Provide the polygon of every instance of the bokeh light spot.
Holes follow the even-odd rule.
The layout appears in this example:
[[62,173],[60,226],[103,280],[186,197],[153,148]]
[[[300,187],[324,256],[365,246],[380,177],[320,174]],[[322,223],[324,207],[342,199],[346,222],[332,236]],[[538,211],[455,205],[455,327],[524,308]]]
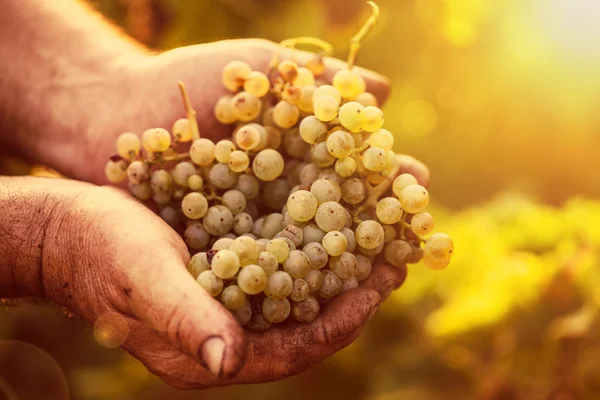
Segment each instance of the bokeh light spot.
[[471,45],[475,41],[476,35],[476,29],[472,21],[460,14],[449,14],[444,17],[442,25],[442,32],[445,38],[452,44],[459,47],[466,47]]
[[423,136],[432,132],[437,123],[437,113],[433,106],[429,102],[422,100],[416,100],[407,104],[402,112],[401,117],[402,126],[409,134],[417,136]]

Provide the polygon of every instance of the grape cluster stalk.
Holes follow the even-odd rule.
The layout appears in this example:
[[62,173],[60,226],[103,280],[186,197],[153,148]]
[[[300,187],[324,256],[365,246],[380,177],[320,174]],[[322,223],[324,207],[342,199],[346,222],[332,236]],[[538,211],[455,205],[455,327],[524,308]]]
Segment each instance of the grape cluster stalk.
[[[163,128],[148,129],[140,136],[130,132],[121,134],[116,141],[117,154],[110,158],[105,169],[107,178],[114,183],[127,181],[132,194],[140,200],[154,202],[161,218],[180,233],[192,254],[188,269],[199,285],[229,309],[241,325],[258,332],[291,318],[303,323],[314,321],[323,305],[341,293],[359,286],[370,274],[376,257],[383,257],[387,263],[399,267],[422,260],[431,269],[442,269],[448,265],[454,249],[452,239],[444,233],[433,233],[434,218],[425,211],[429,201],[428,191],[410,174],[401,173],[394,148],[394,135],[384,128],[384,116],[374,95],[366,91],[365,80],[352,69],[359,42],[374,25],[380,10],[371,2],[374,10],[373,16],[354,39],[348,69],[337,71],[330,85],[319,82],[325,68],[323,57],[332,51],[328,44],[317,38],[297,38],[283,42],[285,48],[309,44],[320,48],[321,52],[302,65],[292,60],[281,60],[276,54],[268,71],[256,71],[243,61],[232,61],[222,70],[222,83],[231,94],[220,98],[214,106],[214,115],[219,122],[233,127],[232,139],[216,141],[200,137],[196,116],[183,83],[179,83],[187,116],[175,121],[170,131]],[[189,144],[189,152],[176,152],[183,144]]]

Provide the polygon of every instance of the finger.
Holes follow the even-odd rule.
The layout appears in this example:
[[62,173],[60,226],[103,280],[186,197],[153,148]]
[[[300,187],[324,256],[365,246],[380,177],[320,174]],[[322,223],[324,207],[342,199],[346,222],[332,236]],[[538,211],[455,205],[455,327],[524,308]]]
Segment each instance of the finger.
[[362,288],[376,290],[380,295],[383,302],[391,293],[394,290],[401,286],[405,281],[407,274],[407,268],[405,265],[401,267],[396,267],[383,263],[379,263],[374,266],[371,275],[359,286]]
[[411,156],[400,154],[395,157],[397,161],[400,165],[400,174],[408,173],[414,176],[417,180],[419,184],[425,187],[428,187],[430,182],[430,172],[428,168],[420,161]]
[[209,295],[187,272],[181,252],[175,249],[171,243],[165,243],[164,248],[153,247],[151,251],[135,254],[121,260],[128,268],[123,268],[125,276],[119,278],[119,282],[126,282],[122,289],[123,302],[117,307],[124,313],[134,316],[143,321],[158,332],[177,348],[208,366],[211,372],[217,376],[235,374],[241,367],[245,359],[246,347],[246,337],[236,320],[220,303]]

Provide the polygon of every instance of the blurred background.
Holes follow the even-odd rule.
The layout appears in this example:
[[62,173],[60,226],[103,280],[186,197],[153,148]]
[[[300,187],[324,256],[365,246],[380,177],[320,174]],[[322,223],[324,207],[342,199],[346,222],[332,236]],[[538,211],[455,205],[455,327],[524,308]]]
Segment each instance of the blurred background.
[[[357,63],[392,78],[392,96],[384,108],[387,128],[396,135],[396,150],[422,159],[431,169],[436,230],[447,232],[455,239],[456,253],[448,270],[431,272],[421,265],[410,266],[407,282],[381,308],[357,342],[334,357],[300,375],[276,383],[213,389],[201,392],[176,392],[148,374],[144,367],[118,349],[107,349],[87,322],[69,318],[48,307],[7,307],[1,312],[0,337],[30,343],[4,350],[0,369],[15,374],[31,374],[31,385],[21,389],[34,393],[40,378],[58,382],[56,391],[30,398],[63,399],[67,390],[73,399],[258,399],[262,400],[320,398],[352,400],[490,399],[564,400],[600,398],[600,320],[598,310],[600,303],[600,53],[600,1],[589,0],[378,0],[382,17],[379,27],[366,39]],[[346,58],[349,39],[369,16],[370,8],[361,0],[100,0],[91,4],[149,47],[160,49],[238,37],[261,37],[277,41],[296,36],[317,36],[334,44],[337,57]],[[30,361],[38,360],[36,370],[32,371]]]

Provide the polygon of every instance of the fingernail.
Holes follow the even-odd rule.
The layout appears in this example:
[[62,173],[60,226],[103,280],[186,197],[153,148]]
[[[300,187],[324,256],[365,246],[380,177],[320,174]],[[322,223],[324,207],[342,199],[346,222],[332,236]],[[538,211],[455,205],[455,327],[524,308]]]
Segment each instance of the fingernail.
[[207,367],[211,373],[217,377],[220,377],[223,368],[223,364],[226,347],[225,342],[222,337],[218,336],[214,336],[206,340],[202,347],[201,354],[202,360],[206,363]]

